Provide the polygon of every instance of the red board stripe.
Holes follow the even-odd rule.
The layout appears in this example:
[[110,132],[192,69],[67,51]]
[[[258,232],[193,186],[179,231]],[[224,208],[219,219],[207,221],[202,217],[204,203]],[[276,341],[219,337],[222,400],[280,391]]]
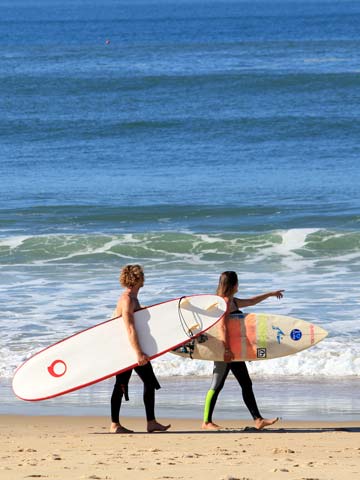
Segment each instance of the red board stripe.
[[242,321],[238,318],[230,318],[227,323],[229,339],[230,348],[235,358],[241,358],[242,348],[242,340],[241,331]]
[[256,327],[256,314],[250,314],[245,317],[246,340],[246,345],[247,357],[250,359],[257,359],[257,347],[256,342],[257,344]]

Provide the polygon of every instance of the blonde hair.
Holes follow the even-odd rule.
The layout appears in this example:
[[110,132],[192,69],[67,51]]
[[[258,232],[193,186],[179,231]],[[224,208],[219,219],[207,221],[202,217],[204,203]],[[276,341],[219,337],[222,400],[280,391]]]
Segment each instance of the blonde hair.
[[216,294],[222,297],[228,297],[234,294],[236,285],[238,284],[238,277],[235,271],[224,271],[220,276]]
[[120,284],[124,287],[130,288],[135,286],[144,281],[144,274],[143,269],[140,265],[136,264],[134,265],[128,265],[124,267],[121,271],[120,278]]

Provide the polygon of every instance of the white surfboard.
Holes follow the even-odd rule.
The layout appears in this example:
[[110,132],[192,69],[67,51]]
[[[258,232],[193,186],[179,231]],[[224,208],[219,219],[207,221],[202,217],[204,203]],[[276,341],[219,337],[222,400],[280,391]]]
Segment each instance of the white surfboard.
[[[16,370],[13,380],[13,391],[21,400],[36,401],[52,398],[87,386],[103,380],[137,365],[136,355],[129,342],[126,329],[120,316],[75,334],[37,353],[26,361]],[[157,357],[185,343],[191,337],[195,337],[208,329],[218,321],[226,311],[226,303],[221,297],[214,295],[195,295],[158,304],[141,309],[135,313],[135,324],[142,350],[152,359]]]
[[[262,313],[251,313],[247,314],[239,312],[230,315],[227,323],[228,327],[230,348],[234,356],[233,361],[243,361],[247,360],[256,361],[276,358],[291,355],[315,345],[326,337],[328,333],[320,327],[307,321],[287,316]],[[197,359],[216,361],[224,361],[224,343],[220,340],[218,324],[214,326],[192,343],[186,344],[172,353],[185,357]]]

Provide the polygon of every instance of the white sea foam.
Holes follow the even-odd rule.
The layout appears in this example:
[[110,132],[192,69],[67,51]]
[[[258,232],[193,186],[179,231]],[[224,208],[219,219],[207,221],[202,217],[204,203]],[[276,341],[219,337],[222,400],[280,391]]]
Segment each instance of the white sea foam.
[[[246,297],[277,288],[286,288],[284,300],[271,299],[253,309],[293,316],[318,323],[329,331],[329,337],[318,346],[292,357],[271,361],[250,363],[254,375],[346,376],[359,375],[360,308],[359,295],[360,281],[355,273],[358,267],[358,254],[355,242],[350,238],[351,251],[341,249],[323,259],[321,255],[303,256],[299,253],[315,242],[315,249],[326,238],[341,240],[338,234],[311,229],[294,229],[252,236],[182,233],[178,235],[173,233],[109,235],[69,235],[36,237],[16,236],[1,240],[0,246],[12,248],[8,264],[1,265],[0,302],[3,335],[0,341],[0,376],[11,376],[15,367],[30,354],[76,332],[101,322],[110,316],[120,290],[118,279],[119,268],[124,263],[135,261],[145,264],[146,284],[141,293],[141,303],[146,305],[189,294],[215,292],[219,272],[226,269],[238,270],[240,279],[239,296]],[[154,362],[160,375],[211,375],[211,362],[187,361],[167,355]]]
[[294,254],[295,250],[305,247],[307,237],[316,232],[320,229],[303,229],[291,229],[286,231],[276,232],[281,235],[282,239],[282,244],[274,246],[274,250],[280,253],[285,254]]
[[12,236],[0,239],[0,246],[4,247],[8,247],[10,249],[15,249],[22,245],[27,239],[32,238],[29,236],[20,235],[18,236]]
[[[342,342],[326,339],[321,344],[294,355],[271,360],[248,362],[249,372],[255,376],[267,376],[282,377],[287,376],[310,377],[329,377],[340,378],[356,376],[360,378],[360,342]],[[194,360],[177,356],[170,353],[153,360],[154,369],[157,375],[166,377],[173,376],[208,376],[212,374],[213,363],[209,361]],[[15,351],[2,344],[0,348],[1,352],[0,377],[11,377],[16,367],[32,354],[36,353],[38,349],[30,348],[25,356],[23,352]]]
[[[248,362],[250,371],[254,375],[279,376],[345,377],[356,376],[360,376],[360,342],[347,343],[326,339],[318,345],[302,352],[286,357],[275,359],[262,361]],[[171,358],[174,354],[167,354],[154,362],[154,367],[157,373],[164,376],[175,375],[185,376],[188,375],[210,375],[212,371],[212,362],[179,358]]]

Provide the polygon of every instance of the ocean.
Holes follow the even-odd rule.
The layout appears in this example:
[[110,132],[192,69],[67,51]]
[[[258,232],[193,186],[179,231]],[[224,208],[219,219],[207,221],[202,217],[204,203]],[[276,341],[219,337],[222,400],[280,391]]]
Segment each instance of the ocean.
[[[291,418],[327,415],[360,419],[360,282],[360,123],[360,5],[358,1],[236,0],[2,0],[0,4],[0,245],[0,381],[3,387],[0,413],[27,411],[73,411],[81,414],[90,394],[89,409],[107,414],[110,388],[101,384],[52,401],[30,406],[13,398],[9,385],[15,368],[35,352],[71,334],[110,318],[120,290],[118,279],[120,268],[127,263],[142,263],[147,278],[139,299],[145,305],[196,293],[214,293],[221,271],[237,270],[240,282],[239,296],[244,298],[275,289],[286,289],[283,301],[270,299],[252,309],[299,317],[327,328],[330,336],[317,346],[291,357],[248,364],[260,401],[270,408],[274,403]],[[168,354],[154,361],[154,369],[163,383],[164,407],[169,416],[178,409],[177,386],[182,385],[198,399],[199,411],[210,381],[212,363],[186,360]],[[217,408],[232,417],[238,409],[237,386],[230,377]],[[182,411],[191,417],[191,397]]]

